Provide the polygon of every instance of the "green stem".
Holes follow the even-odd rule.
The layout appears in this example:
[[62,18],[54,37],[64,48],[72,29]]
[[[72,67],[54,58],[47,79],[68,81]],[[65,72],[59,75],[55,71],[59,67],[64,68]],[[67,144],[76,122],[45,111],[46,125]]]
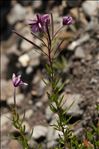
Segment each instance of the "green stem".
[[14,87],[14,108],[16,108],[16,87]]

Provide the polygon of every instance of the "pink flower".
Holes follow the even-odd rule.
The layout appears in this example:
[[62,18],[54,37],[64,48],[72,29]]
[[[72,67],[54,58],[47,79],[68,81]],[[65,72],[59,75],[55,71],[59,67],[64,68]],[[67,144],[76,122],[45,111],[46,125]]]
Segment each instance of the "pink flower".
[[29,85],[21,80],[21,75],[16,76],[13,72],[12,79],[12,84],[13,82],[14,87],[17,87],[21,85]]
[[50,23],[50,18],[48,14],[41,15],[37,14],[37,19],[31,20],[28,21],[28,24],[31,25],[32,31],[33,32],[45,31],[46,29],[46,25],[49,25]]
[[73,21],[72,17],[70,16],[64,16],[63,19],[63,25],[71,25]]

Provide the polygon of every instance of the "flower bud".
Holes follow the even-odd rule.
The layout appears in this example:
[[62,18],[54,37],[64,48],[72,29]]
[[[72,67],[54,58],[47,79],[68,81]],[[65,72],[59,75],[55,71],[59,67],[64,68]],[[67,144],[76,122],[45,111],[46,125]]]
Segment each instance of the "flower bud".
[[17,87],[21,85],[29,85],[21,80],[21,75],[16,76],[13,72],[12,78],[12,82],[14,87]]
[[71,25],[73,21],[72,17],[70,16],[66,16],[64,17],[63,18],[63,25]]

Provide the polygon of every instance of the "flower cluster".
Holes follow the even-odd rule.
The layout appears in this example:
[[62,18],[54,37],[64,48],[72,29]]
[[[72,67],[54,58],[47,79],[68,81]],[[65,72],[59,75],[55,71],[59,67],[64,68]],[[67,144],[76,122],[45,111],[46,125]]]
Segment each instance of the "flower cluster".
[[[32,32],[35,32],[46,31],[46,26],[49,26],[51,24],[50,15],[48,14],[41,15],[37,14],[37,19],[31,20],[30,20],[27,22],[31,27]],[[72,24],[72,20],[73,21],[71,16],[67,16],[63,17],[63,25],[68,25]]]

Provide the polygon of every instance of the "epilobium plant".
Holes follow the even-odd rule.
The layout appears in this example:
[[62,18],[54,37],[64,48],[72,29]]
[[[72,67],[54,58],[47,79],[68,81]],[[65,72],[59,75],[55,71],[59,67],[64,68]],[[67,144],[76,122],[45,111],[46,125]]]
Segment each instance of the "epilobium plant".
[[[42,51],[43,54],[47,56],[48,60],[48,64],[45,66],[51,88],[52,89],[51,93],[47,92],[48,97],[49,101],[49,105],[51,110],[58,115],[57,124],[53,125],[54,128],[62,132],[62,134],[63,135],[59,136],[59,144],[58,148],[60,149],[63,148],[65,149],[70,146],[69,145],[68,141],[72,135],[70,128],[65,126],[68,124],[69,120],[69,119],[66,120],[64,116],[64,113],[65,115],[67,109],[64,111],[61,104],[64,97],[65,96],[61,96],[61,98],[59,93],[60,93],[64,86],[64,84],[59,85],[60,80],[59,76],[57,76],[54,66],[55,61],[55,57],[58,51],[59,54],[59,49],[64,40],[60,41],[55,50],[53,47],[53,42],[55,45],[55,41],[56,39],[58,34],[62,28],[66,25],[71,25],[72,23],[72,17],[70,16],[63,17],[62,24],[62,25],[55,33],[54,30],[54,26],[53,17],[52,13],[50,16],[49,14],[41,15],[37,14],[37,18],[33,20],[28,20],[27,22],[30,26],[32,35],[39,39],[44,45],[47,49],[47,53],[44,52],[42,48],[37,45],[32,41],[24,37],[15,31],[14,32],[24,39],[26,40],[35,46]],[[18,85],[25,84],[20,80],[20,76],[19,75],[15,82],[15,80],[14,79],[13,83],[15,87]],[[47,41],[47,43],[38,36],[37,35],[36,33],[41,33],[43,34]],[[15,78],[15,74],[14,77],[12,78]]]
[[22,81],[21,76],[21,75],[16,76],[13,72],[12,79],[12,83],[14,87],[14,106],[15,107],[11,108],[12,116],[12,122],[13,126],[17,129],[20,135],[21,136],[16,137],[17,140],[21,142],[19,143],[21,143],[23,148],[26,149],[30,148],[29,147],[28,143],[28,139],[25,134],[26,133],[26,129],[24,124],[23,123],[24,118],[25,114],[22,119],[21,119],[17,110],[16,97],[16,88],[22,85],[28,85],[28,84]]
[[[59,29],[55,32],[55,29],[53,19],[53,15],[51,14],[47,14],[41,15],[37,14],[36,17],[36,19],[30,20],[27,21],[28,25],[30,25],[31,29],[31,34],[35,37],[40,40],[47,49],[47,52],[44,51],[42,47],[41,47],[34,43],[36,42],[31,41],[28,39],[22,36],[22,35],[15,31],[12,32],[14,32],[22,38],[29,42],[29,43],[34,45],[37,48],[46,56],[48,60],[48,64],[45,65],[48,81],[48,83],[44,81],[46,85],[49,83],[51,87],[51,93],[47,92],[48,97],[49,101],[49,105],[51,110],[52,111],[58,115],[57,122],[57,123],[52,126],[57,130],[60,131],[62,135],[59,135],[59,140],[58,145],[56,149],[83,149],[85,148],[83,143],[80,143],[79,145],[78,141],[75,136],[73,136],[71,128],[69,126],[69,122],[71,118],[70,116],[67,120],[66,117],[64,115],[66,114],[69,109],[67,109],[63,110],[62,105],[62,101],[64,97],[65,96],[60,96],[60,93],[64,87],[64,83],[60,84],[61,80],[61,79],[57,74],[57,72],[54,66],[55,62],[57,53],[59,54],[59,49],[64,40],[61,41],[57,44],[56,41],[58,34],[64,26],[72,24],[73,20],[71,16],[64,16],[62,20],[62,24]],[[20,139],[23,146],[23,148],[27,149],[29,148],[28,141],[27,137],[23,134],[25,134],[25,126],[22,126],[22,122],[20,119],[18,114],[16,110],[13,111],[15,112],[13,115],[13,122],[14,126],[18,129],[21,135]],[[14,73],[12,80],[13,80],[14,89],[15,88],[21,85],[28,85],[25,83],[21,80],[21,76],[17,76],[17,78]],[[42,39],[40,35],[41,33],[46,39],[47,43]],[[14,102],[16,106],[15,97],[15,92],[14,94]],[[53,45],[55,45],[56,43],[56,46]]]

